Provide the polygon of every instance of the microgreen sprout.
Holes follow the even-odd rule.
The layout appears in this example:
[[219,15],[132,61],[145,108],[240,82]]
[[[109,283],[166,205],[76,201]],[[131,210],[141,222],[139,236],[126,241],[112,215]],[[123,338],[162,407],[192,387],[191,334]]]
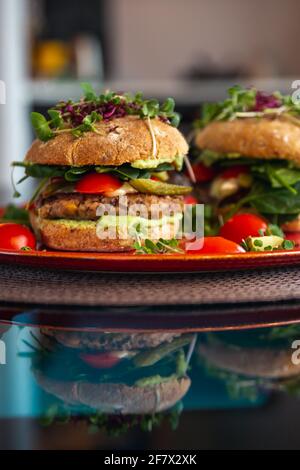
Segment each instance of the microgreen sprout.
[[170,124],[175,127],[179,126],[180,119],[179,114],[174,111],[175,103],[173,99],[169,98],[161,105],[157,99],[144,99],[142,93],[138,93],[134,95],[128,94],[116,93],[109,91],[99,95],[95,92],[91,85],[83,82],[82,87],[84,95],[80,100],[76,102],[72,100],[62,101],[52,108],[48,110],[49,119],[39,113],[35,112],[31,113],[31,121],[38,138],[43,141],[47,141],[59,134],[64,133],[70,133],[76,137],[80,137],[86,132],[91,131],[99,134],[97,124],[101,121],[108,121],[128,115],[135,115],[141,118],[149,121],[154,118],[158,118]]

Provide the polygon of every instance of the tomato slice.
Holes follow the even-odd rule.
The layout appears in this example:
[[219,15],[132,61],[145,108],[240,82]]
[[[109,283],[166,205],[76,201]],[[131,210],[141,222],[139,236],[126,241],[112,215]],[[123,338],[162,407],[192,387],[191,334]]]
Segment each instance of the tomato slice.
[[237,178],[239,175],[244,174],[248,174],[249,172],[249,168],[245,165],[236,165],[234,166],[229,168],[220,173],[221,174],[219,176],[223,179]]
[[220,236],[233,241],[237,243],[241,243],[245,239],[250,236],[260,236],[261,231],[265,232],[267,228],[267,224],[264,219],[254,214],[248,213],[242,213],[240,214],[236,214],[223,225],[220,230]]
[[36,240],[32,232],[26,227],[22,225],[13,223],[5,223],[0,225],[0,249],[16,250],[20,250],[25,247],[28,247],[32,249],[36,249]]
[[212,180],[216,174],[215,170],[211,167],[208,167],[203,164],[199,162],[192,165],[192,168],[197,182],[199,183],[204,182],[208,182]]
[[121,360],[121,359],[112,353],[81,353],[80,355],[80,359],[88,365],[94,368],[109,368],[113,367],[118,364]]
[[300,248],[300,232],[288,232],[290,233],[285,233],[285,238],[294,242],[295,244],[295,248],[298,249]]
[[194,205],[198,203],[198,202],[197,198],[191,195],[188,195],[184,197],[184,204],[189,205]]
[[[226,239],[222,237],[206,237],[203,239],[199,240],[199,247],[197,250],[197,241],[193,242],[192,244],[188,243],[187,245],[186,252],[192,254],[230,254],[241,253],[246,252],[241,246],[234,242]],[[201,248],[201,243],[204,245]]]
[[75,190],[81,193],[98,194],[109,192],[113,192],[121,187],[123,184],[119,179],[109,174],[88,173],[81,178],[75,185]]

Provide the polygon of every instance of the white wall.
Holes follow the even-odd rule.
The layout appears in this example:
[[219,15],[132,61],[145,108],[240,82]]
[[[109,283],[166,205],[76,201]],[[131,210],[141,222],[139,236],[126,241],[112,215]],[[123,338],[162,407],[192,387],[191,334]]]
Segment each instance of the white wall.
[[149,0],[109,0],[113,24],[110,28],[112,42],[114,49],[114,74],[119,78],[173,78],[184,72],[186,68],[197,62],[201,63],[209,57],[218,65],[234,65],[245,64],[256,75],[265,75],[282,74],[289,75],[300,74],[300,62],[298,58],[298,42],[300,11],[300,2],[296,0]]

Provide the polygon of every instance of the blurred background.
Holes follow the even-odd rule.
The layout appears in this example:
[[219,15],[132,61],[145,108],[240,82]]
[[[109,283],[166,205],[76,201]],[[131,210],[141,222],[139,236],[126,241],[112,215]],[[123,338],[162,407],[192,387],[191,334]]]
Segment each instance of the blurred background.
[[290,93],[292,81],[300,77],[300,63],[297,59],[298,47],[298,23],[300,15],[300,3],[295,0],[151,0],[59,0],[0,0],[0,79],[6,86],[6,104],[0,104],[0,202],[4,203],[11,199],[9,163],[13,160],[21,160],[33,137],[28,114],[33,110],[44,112],[54,103],[63,98],[77,98],[80,94],[80,82],[90,80],[98,90],[109,88],[118,91],[144,91],[145,95],[162,99],[173,95],[183,118],[183,130],[187,131],[204,101],[219,100],[223,98],[228,87],[238,82],[247,85],[254,85],[266,91],[278,90]]

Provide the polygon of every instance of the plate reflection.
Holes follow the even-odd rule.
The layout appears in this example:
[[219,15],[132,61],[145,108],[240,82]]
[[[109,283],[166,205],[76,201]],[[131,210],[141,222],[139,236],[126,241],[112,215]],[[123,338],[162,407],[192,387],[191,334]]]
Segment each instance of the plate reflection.
[[[0,324],[0,341],[5,345],[6,361],[0,365],[0,419],[33,419],[40,429],[57,429],[57,425],[62,426],[71,434],[74,427],[84,425],[84,432],[89,435],[99,434],[114,438],[138,432],[153,433],[161,427],[164,433],[176,433],[184,416],[196,415],[205,411],[255,409],[264,411],[264,405],[272,403],[273,396],[300,396],[300,356],[299,351],[300,327],[296,325],[239,331],[201,333],[159,330],[127,332],[123,329],[119,331],[109,331],[80,327],[66,329],[48,326],[27,326]],[[199,432],[201,433],[201,419],[199,419]],[[22,430],[21,440],[25,437]]]

